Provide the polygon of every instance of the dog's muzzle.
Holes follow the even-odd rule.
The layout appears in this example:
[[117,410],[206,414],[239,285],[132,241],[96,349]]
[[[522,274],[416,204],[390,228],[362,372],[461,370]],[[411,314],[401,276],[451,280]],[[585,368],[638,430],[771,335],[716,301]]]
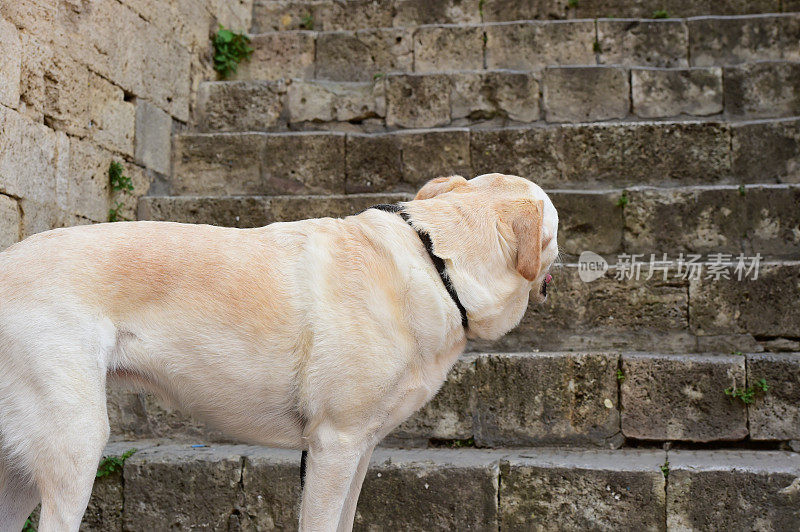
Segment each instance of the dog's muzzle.
[[552,276],[551,274],[547,274],[544,279],[540,290],[540,292],[545,298],[547,295],[547,288],[548,284],[552,281]]

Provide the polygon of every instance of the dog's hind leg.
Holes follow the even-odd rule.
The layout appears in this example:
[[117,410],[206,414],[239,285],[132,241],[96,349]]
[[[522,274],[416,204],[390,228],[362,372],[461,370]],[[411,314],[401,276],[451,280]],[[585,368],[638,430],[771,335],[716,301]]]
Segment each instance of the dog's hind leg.
[[32,479],[14,468],[0,457],[0,532],[20,532],[26,520],[39,502],[39,495],[36,487]]
[[64,310],[57,306],[43,307],[32,317],[12,306],[2,308],[0,315],[0,359],[5,371],[0,373],[0,431],[5,455],[30,476],[42,501],[42,507],[38,531],[43,532],[77,531],[89,500],[99,461],[109,435],[105,390],[107,361],[115,348],[116,332],[111,322],[99,320],[81,309]]
[[46,443],[40,443],[37,447],[38,462],[34,466],[34,475],[42,500],[42,508],[38,531],[42,532],[67,531],[77,531],[90,498],[99,462],[109,434],[109,426],[106,411],[104,384],[104,379],[84,389],[80,403],[59,405],[55,408],[54,416],[69,416],[70,424],[59,428]]

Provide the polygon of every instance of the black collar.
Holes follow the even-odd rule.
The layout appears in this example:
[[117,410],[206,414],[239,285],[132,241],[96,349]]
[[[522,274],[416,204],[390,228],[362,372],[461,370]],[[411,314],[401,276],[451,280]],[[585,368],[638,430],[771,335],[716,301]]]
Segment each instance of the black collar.
[[460,312],[461,316],[462,325],[466,330],[468,327],[467,311],[460,301],[456,291],[446,271],[445,261],[434,253],[431,239],[428,233],[417,229],[411,223],[408,215],[399,204],[379,204],[369,208],[398,214],[414,229],[423,243],[425,248],[434,264],[439,275],[448,293],[454,302]]

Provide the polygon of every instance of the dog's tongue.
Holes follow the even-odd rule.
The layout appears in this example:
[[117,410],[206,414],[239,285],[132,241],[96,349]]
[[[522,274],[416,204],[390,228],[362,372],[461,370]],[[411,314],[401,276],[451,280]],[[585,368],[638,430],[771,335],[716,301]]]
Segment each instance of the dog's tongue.
[[547,274],[544,280],[545,285],[546,284],[549,284],[552,280],[553,279],[551,274]]

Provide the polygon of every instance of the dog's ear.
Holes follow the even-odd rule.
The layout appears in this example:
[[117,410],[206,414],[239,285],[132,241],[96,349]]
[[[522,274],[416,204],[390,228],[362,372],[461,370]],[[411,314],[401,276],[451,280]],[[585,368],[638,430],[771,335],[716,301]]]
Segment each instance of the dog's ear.
[[414,199],[417,200],[422,200],[431,198],[450,191],[457,187],[467,184],[466,179],[461,176],[453,175],[454,176],[438,177],[429,181],[419,190]]
[[543,206],[543,200],[524,201],[515,211],[511,223],[512,229],[517,241],[517,260],[516,269],[527,281],[534,281],[539,275],[541,264],[542,238]]

